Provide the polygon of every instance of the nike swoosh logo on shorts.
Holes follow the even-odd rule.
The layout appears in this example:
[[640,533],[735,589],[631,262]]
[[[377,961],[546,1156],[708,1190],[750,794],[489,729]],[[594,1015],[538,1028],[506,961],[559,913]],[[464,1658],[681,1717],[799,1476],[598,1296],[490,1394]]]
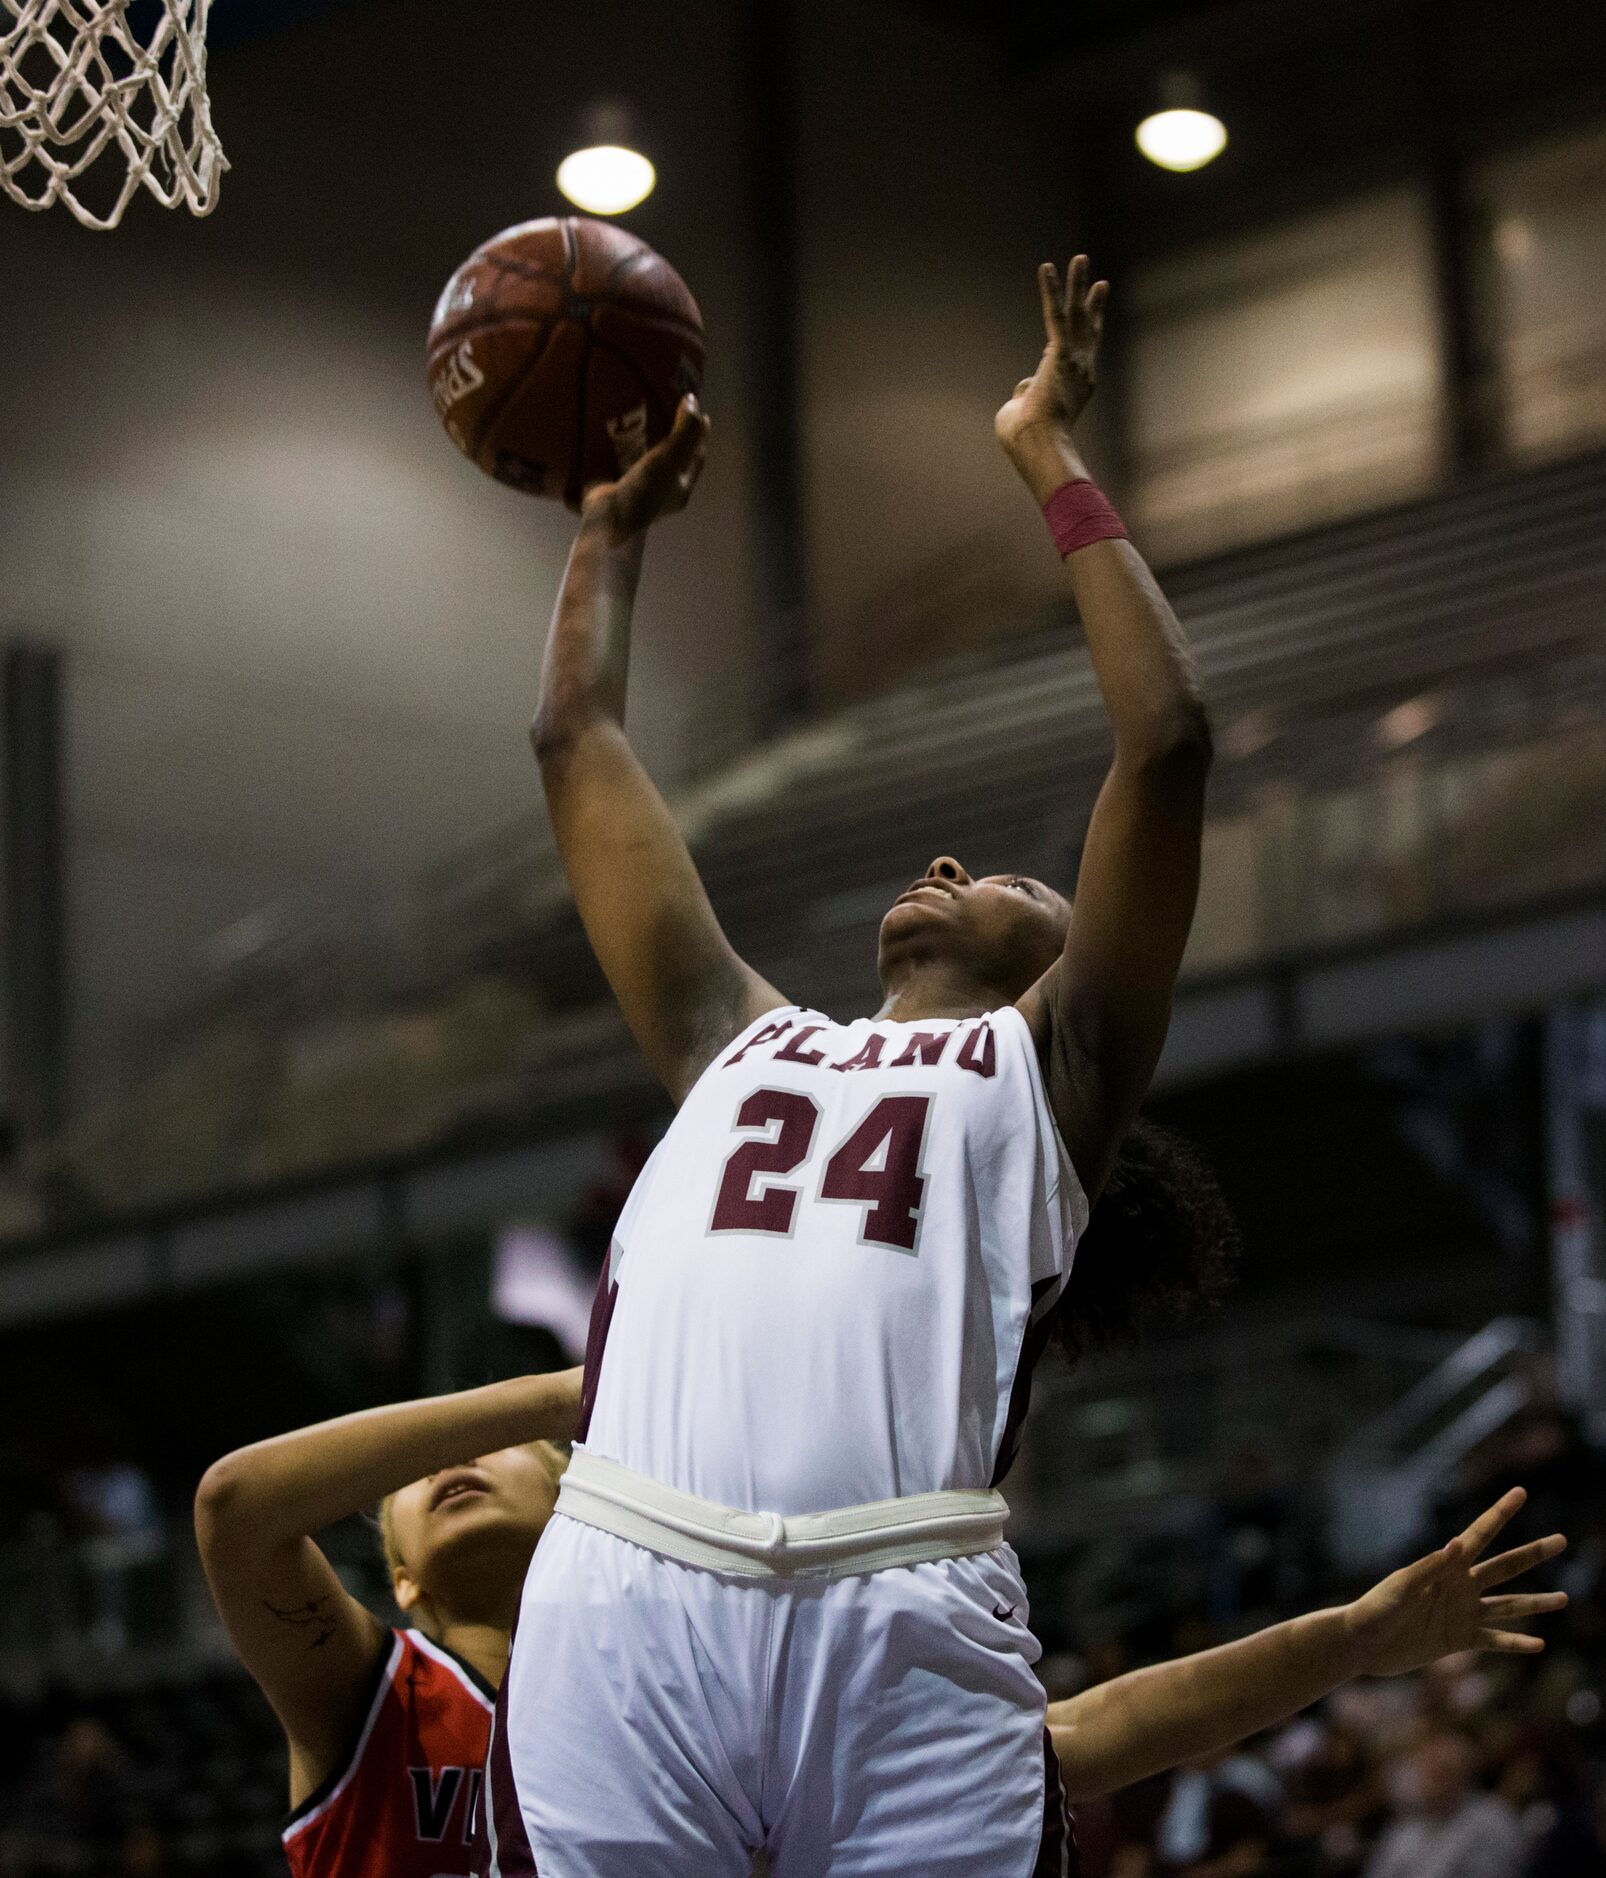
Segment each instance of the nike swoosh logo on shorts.
[[995,1605],[992,1614],[995,1620],[1002,1621],[1010,1621],[1015,1614],[1015,1606],[1005,1607]]

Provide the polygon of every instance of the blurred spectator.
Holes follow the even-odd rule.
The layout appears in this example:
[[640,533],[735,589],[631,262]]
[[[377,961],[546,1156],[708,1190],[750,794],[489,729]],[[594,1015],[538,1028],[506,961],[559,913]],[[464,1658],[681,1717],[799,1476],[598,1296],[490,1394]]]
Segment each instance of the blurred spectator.
[[96,1717],[78,1716],[40,1754],[24,1786],[19,1808],[22,1843],[27,1847],[23,1870],[117,1871],[128,1830],[129,1773],[126,1753],[107,1726]]
[[1188,1874],[1188,1878],[1247,1878],[1268,1869],[1283,1797],[1280,1785],[1265,1763],[1246,1753],[1234,1752],[1209,1757],[1183,1767],[1172,1778],[1166,1805],[1158,1823],[1156,1841],[1161,1871]]
[[123,1878],[164,1878],[172,1867],[166,1843],[153,1826],[135,1823],[127,1832],[121,1850],[120,1872]]
[[104,1657],[117,1656],[129,1647],[134,1609],[153,1608],[160,1598],[160,1568],[166,1557],[166,1535],[161,1507],[149,1476],[129,1462],[74,1468],[62,1478],[62,1496],[83,1574],[88,1605],[86,1635],[91,1648]]
[[1528,1850],[1522,1878],[1598,1878],[1606,1864],[1592,1821],[1584,1770],[1568,1738],[1553,1727],[1531,1728],[1518,1742],[1501,1773],[1497,1791],[1517,1814]]
[[1283,1820],[1284,1833],[1295,1850],[1305,1853],[1305,1864],[1334,1878],[1359,1873],[1386,1812],[1386,1800],[1373,1758],[1361,1733],[1330,1715],[1322,1720],[1302,1723],[1287,1732],[1279,1759],[1284,1769],[1289,1801]]
[[1080,1862],[1078,1878],[1149,1878],[1157,1871],[1155,1847],[1160,1819],[1165,1811],[1171,1787],[1170,1777],[1160,1775],[1118,1792],[1091,1807],[1077,1807],[1075,1817]]
[[1267,1611],[1278,1603],[1291,1514],[1286,1499],[1274,1483],[1266,1457],[1254,1448],[1242,1448],[1232,1456],[1215,1511],[1207,1529],[1210,1613],[1216,1621],[1230,1621],[1247,1612]]
[[1476,1789],[1477,1752],[1462,1734],[1435,1732],[1424,1739],[1409,1757],[1395,1765],[1394,1802],[1404,1816],[1389,1827],[1365,1869],[1366,1878],[1520,1878],[1526,1849],[1515,1811],[1506,1799]]

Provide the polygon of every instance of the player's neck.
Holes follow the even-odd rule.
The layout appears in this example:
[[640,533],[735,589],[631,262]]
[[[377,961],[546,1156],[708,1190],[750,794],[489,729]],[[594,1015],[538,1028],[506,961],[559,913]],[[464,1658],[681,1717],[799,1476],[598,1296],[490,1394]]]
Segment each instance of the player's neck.
[[442,1645],[471,1666],[493,1688],[499,1687],[507,1667],[510,1639],[510,1629],[486,1622],[450,1622],[444,1625],[439,1640]]
[[886,984],[887,998],[876,1016],[883,1020],[903,1022],[940,1018],[959,1019],[981,1016],[1007,1002],[1009,997],[954,969],[945,959],[930,958],[913,962]]

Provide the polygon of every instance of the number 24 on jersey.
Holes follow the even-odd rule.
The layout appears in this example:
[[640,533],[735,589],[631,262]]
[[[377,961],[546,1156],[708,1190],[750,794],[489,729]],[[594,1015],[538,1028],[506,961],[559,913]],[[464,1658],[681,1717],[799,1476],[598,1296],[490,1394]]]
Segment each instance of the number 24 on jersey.
[[[860,1242],[913,1254],[927,1179],[919,1169],[932,1096],[922,1094],[884,1095],[826,1158],[813,1203],[846,1203],[863,1209]],[[803,1186],[786,1180],[809,1161],[820,1119],[820,1108],[807,1093],[761,1088],[746,1097],[737,1111],[735,1130],[746,1135],[724,1163],[709,1230],[792,1236],[804,1198]]]

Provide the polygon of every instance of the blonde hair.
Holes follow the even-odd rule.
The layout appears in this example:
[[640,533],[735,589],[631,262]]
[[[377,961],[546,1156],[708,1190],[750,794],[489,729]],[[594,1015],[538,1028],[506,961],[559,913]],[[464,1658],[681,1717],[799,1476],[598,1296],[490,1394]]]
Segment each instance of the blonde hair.
[[[390,1574],[408,1569],[400,1553],[395,1536],[393,1505],[396,1496],[393,1492],[381,1501],[378,1511],[378,1527],[383,1555]],[[554,1489],[558,1486],[569,1463],[570,1453],[568,1445],[545,1440],[528,1444],[545,1466]]]

